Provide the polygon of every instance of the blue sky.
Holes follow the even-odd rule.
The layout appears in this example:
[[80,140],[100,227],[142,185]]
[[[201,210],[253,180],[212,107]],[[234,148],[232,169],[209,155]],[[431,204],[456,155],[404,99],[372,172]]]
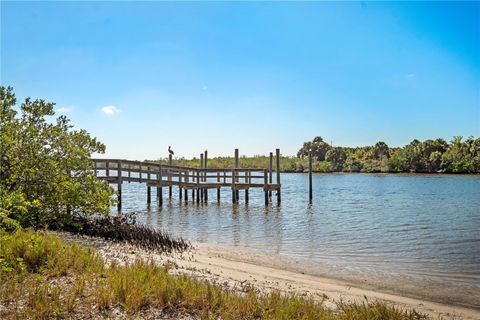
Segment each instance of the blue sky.
[[139,159],[165,157],[170,144],[178,156],[193,157],[207,148],[211,156],[232,154],[236,146],[245,155],[266,154],[278,147],[287,155],[294,155],[303,142],[319,135],[335,145],[369,145],[381,140],[392,146],[401,146],[416,138],[423,139],[441,137],[449,140],[455,135],[480,136],[480,3],[418,2],[305,2],[301,3],[247,2],[240,3],[210,2],[13,2],[1,1],[1,84],[13,86],[19,100],[27,96],[55,101],[59,113],[67,113],[77,127],[86,129],[107,145],[106,156]]

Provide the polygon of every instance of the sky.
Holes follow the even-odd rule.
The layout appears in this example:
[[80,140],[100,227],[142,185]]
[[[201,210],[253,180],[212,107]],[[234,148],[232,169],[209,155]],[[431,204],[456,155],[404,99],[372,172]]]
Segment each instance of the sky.
[[166,157],[169,145],[178,157],[193,157],[208,149],[209,156],[232,155],[235,147],[243,155],[267,154],[279,147],[283,155],[294,155],[304,142],[320,135],[332,145],[353,146],[371,145],[384,140],[389,146],[402,146],[414,139],[442,138],[449,140],[454,136],[480,136],[480,2],[134,2],[127,1],[83,2],[33,2],[1,1],[0,82],[2,86],[12,86],[19,102],[28,96],[55,102],[57,112],[68,116],[76,128],[85,129],[108,146],[104,157],[144,160]]

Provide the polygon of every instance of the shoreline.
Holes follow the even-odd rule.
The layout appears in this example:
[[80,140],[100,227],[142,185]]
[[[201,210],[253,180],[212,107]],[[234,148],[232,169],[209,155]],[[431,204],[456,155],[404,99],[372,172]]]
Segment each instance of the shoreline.
[[332,280],[345,286],[359,288],[363,290],[428,301],[463,308],[472,309],[480,311],[480,286],[473,284],[469,286],[458,286],[453,283],[443,283],[404,275],[400,276],[378,272],[359,273],[351,268],[346,270],[344,266],[338,268],[319,262],[267,253],[250,248],[208,243],[194,243],[200,254],[207,253],[211,256],[224,260],[240,262],[298,274],[309,276],[313,278]]
[[193,248],[181,254],[160,254],[139,249],[129,244],[117,243],[98,238],[93,238],[65,233],[58,233],[64,240],[79,242],[84,245],[95,247],[102,257],[109,261],[115,260],[120,263],[128,263],[138,259],[150,260],[160,264],[169,264],[173,267],[172,272],[178,274],[186,274],[218,284],[226,288],[246,292],[254,290],[259,292],[276,291],[295,294],[312,298],[318,301],[322,301],[327,307],[335,308],[335,302],[339,300],[356,302],[380,300],[404,309],[414,309],[418,312],[428,314],[433,318],[456,319],[480,319],[480,309],[469,308],[451,304],[435,302],[422,298],[408,297],[397,292],[385,292],[352,282],[316,275],[312,275],[293,267],[282,258],[248,250],[225,246],[200,243],[192,243]]

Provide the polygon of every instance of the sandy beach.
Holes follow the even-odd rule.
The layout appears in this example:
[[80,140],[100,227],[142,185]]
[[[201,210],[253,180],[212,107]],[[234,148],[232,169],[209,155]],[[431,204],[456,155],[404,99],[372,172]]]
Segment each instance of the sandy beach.
[[[92,246],[108,261],[116,260],[121,263],[126,263],[139,259],[151,260],[160,264],[171,264],[173,273],[183,273],[215,283],[228,288],[246,292],[252,290],[261,291],[275,290],[311,297],[316,300],[321,301],[327,306],[332,308],[336,307],[335,301],[370,301],[379,300],[384,301],[401,308],[415,309],[419,312],[430,315],[434,319],[480,319],[480,310],[446,303],[433,302],[428,299],[410,297],[395,293],[372,289],[372,283],[362,284],[309,274],[303,270],[302,266],[295,266],[296,263],[279,257],[260,253],[249,250],[209,244],[193,243],[193,248],[183,254],[159,254],[139,249],[127,244],[114,243],[102,239],[79,236],[63,233],[59,234],[66,240],[79,242],[83,245]],[[480,293],[473,300],[477,300]]]

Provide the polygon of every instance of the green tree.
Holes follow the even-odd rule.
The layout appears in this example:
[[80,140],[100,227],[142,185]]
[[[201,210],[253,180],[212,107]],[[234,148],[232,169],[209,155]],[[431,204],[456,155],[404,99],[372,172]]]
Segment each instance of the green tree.
[[443,139],[439,139],[433,140],[429,139],[424,141],[419,147],[419,171],[426,172],[436,172],[440,170],[441,162],[441,158],[442,154],[446,151],[448,147],[448,143]]
[[322,137],[318,136],[317,136],[310,142],[305,142],[300,150],[298,151],[297,156],[302,158],[308,156],[309,151],[310,149],[312,153],[312,157],[313,157],[318,161],[324,161],[327,152],[331,147],[329,144],[324,141]]
[[405,149],[403,148],[394,148],[396,149],[391,149],[391,155],[389,160],[390,164],[391,171],[396,172],[406,172],[410,170],[410,168],[407,153]]
[[96,178],[93,169],[93,164],[90,158],[93,153],[103,153],[106,147],[83,130],[74,130],[68,119],[64,116],[51,120],[54,115],[54,104],[41,100],[32,100],[28,97],[20,106],[20,116],[14,109],[16,100],[11,88],[0,87],[0,189],[7,194],[20,194],[26,205],[27,211],[9,210],[9,217],[18,221],[24,226],[61,225],[70,221],[73,215],[88,215],[96,213],[107,214],[112,201],[113,190],[107,183]]
[[331,162],[333,171],[342,171],[344,167],[345,161],[347,157],[347,155],[344,149],[340,147],[334,147],[336,148],[331,148],[327,151],[325,156],[325,160]]
[[[457,136],[452,139],[450,146],[442,156],[442,163],[441,165],[445,172],[460,173],[474,173],[476,166],[475,159],[475,155],[471,153],[470,146],[468,143],[464,143],[461,136]],[[470,143],[473,139],[471,137]]]
[[388,158],[389,156],[389,149],[388,145],[384,142],[380,141],[375,144],[373,148],[373,153],[374,159],[378,160],[382,160],[384,158]]
[[344,170],[348,172],[361,172],[363,167],[361,159],[359,159],[357,155],[352,151],[347,154],[347,157],[344,166]]

